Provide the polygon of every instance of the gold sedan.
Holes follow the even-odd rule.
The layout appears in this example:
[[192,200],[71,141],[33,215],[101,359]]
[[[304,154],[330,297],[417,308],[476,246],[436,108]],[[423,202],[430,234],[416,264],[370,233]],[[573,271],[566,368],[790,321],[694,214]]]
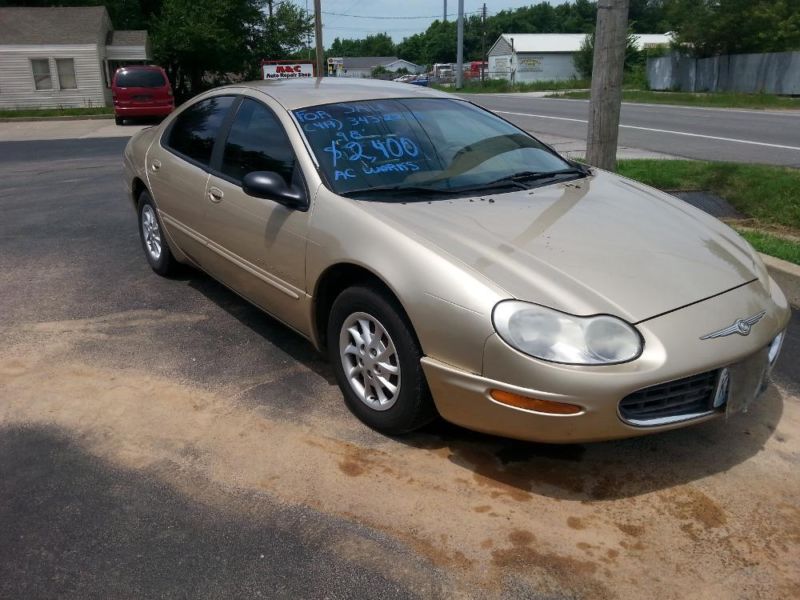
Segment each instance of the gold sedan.
[[476,430],[528,440],[570,442],[627,437],[684,426],[739,411],[758,397],[778,356],[790,313],[786,299],[750,246],[724,224],[670,196],[621,177],[571,162],[512,124],[468,102],[437,91],[391,82],[326,79],[250,83],[216,89],[186,103],[159,125],[133,136],[124,154],[128,191],[137,213],[144,253],[154,271],[166,276],[181,262],[202,269],[327,352],[349,409],[367,425],[390,435],[421,427],[436,416]]

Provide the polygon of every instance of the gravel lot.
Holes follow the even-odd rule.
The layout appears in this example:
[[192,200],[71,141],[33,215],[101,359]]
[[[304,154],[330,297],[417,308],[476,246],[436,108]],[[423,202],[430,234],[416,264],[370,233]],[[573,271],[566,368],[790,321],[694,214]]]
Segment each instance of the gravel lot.
[[610,598],[800,598],[800,317],[795,314],[775,383],[748,413],[723,421],[641,439],[591,445],[545,446],[492,438],[440,423],[410,437],[391,439],[368,430],[346,411],[327,364],[306,342],[202,274],[191,271],[169,281],[150,272],[138,242],[135,216],[122,191],[120,156],[124,138],[0,143],[0,511],[0,598],[284,597],[339,598],[443,597]]

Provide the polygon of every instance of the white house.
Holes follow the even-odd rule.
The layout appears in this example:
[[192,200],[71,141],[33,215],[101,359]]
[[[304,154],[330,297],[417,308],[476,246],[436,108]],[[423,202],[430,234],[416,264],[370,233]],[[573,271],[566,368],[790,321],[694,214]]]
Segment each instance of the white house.
[[[580,50],[581,45],[586,38],[586,33],[570,34],[520,34],[508,33],[500,36],[488,51],[488,74],[490,78],[510,79],[518,83],[526,82],[568,80],[580,76],[573,63],[573,55]],[[640,48],[668,46],[672,39],[670,34],[639,34],[635,37]]]
[[406,69],[409,73],[416,74],[424,72],[424,67],[403,59],[395,57],[341,57],[341,58],[328,58],[330,74],[340,77],[370,77],[373,69],[380,66],[391,72],[396,72],[401,69]]
[[16,7],[0,8],[0,108],[9,109],[24,108],[83,107],[104,106],[110,104],[111,98],[109,83],[115,69],[124,64],[141,64],[152,59],[146,31],[115,31],[104,6],[91,7]]

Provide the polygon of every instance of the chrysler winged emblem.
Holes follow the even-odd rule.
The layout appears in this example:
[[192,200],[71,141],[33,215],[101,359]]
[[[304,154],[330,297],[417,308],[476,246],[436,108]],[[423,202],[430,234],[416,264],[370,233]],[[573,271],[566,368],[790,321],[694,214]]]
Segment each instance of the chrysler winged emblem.
[[753,325],[754,325],[763,318],[767,311],[763,311],[748,318],[736,320],[733,324],[720,330],[709,333],[700,337],[701,340],[717,338],[731,335],[735,333],[744,336],[749,335]]

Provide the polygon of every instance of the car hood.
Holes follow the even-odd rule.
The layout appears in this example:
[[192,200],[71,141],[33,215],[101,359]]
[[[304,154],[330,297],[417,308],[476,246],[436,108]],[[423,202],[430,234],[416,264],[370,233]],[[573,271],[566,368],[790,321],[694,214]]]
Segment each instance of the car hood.
[[576,314],[612,313],[635,323],[726,291],[758,277],[753,251],[735,232],[715,219],[673,197],[611,173],[595,170],[591,177],[522,191],[465,198],[410,202],[363,202],[364,208],[382,220],[404,229],[409,235],[483,275],[511,296]]

